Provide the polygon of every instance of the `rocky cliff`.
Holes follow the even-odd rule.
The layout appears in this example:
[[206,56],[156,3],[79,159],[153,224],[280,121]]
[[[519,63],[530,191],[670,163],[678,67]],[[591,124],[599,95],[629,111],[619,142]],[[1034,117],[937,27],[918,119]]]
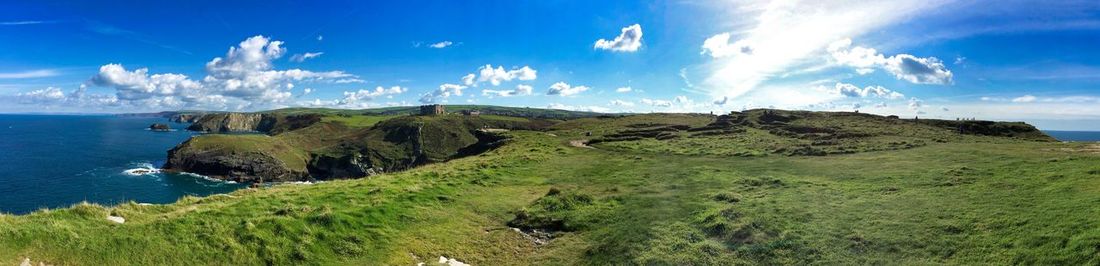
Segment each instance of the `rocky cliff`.
[[241,132],[256,132],[272,134],[276,134],[292,130],[306,127],[315,123],[320,122],[322,116],[314,114],[294,115],[288,115],[273,113],[226,113],[206,114],[196,119],[194,123],[186,129],[194,131],[222,133]]
[[[481,153],[504,143],[505,138],[496,133],[484,132],[481,128],[523,128],[530,129],[543,123],[486,120],[475,117],[453,116],[423,117],[408,116],[390,119],[368,128],[351,128],[335,122],[317,122],[305,127],[292,129],[270,135],[230,135],[214,134],[195,137],[169,151],[166,169],[170,171],[190,172],[227,180],[242,181],[290,181],[353,178],[406,169],[424,164],[433,163]],[[219,117],[223,121],[210,129],[219,131],[248,129],[258,131],[268,128],[265,115],[242,116],[227,114]],[[310,120],[298,117],[278,120],[270,133],[282,128],[290,128]]]

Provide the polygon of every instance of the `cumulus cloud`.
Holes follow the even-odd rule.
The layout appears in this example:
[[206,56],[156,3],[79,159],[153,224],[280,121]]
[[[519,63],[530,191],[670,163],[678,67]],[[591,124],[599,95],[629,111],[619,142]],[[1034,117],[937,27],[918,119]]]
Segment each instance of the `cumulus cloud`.
[[355,76],[339,71],[317,72],[299,69],[279,70],[274,69],[273,61],[285,55],[286,49],[282,47],[283,42],[271,40],[263,36],[254,36],[243,41],[236,46],[230,48],[224,57],[216,57],[205,65],[206,75],[202,80],[194,80],[185,75],[169,73],[161,74],[150,74],[147,68],[128,70],[120,64],[104,64],[95,75],[85,84],[114,88],[117,99],[125,103],[149,109],[189,107],[223,109],[231,105],[241,108],[263,107],[286,102],[292,98],[291,90],[296,82],[311,82],[325,80],[356,79]]
[[635,24],[628,26],[621,29],[621,34],[613,40],[600,39],[595,42],[594,49],[605,50],[609,50],[617,52],[634,52],[638,50],[642,44],[642,30],[640,24]]
[[49,108],[54,107],[104,107],[117,105],[119,101],[114,95],[86,94],[86,85],[79,88],[66,94],[61,88],[51,87],[15,94],[14,96],[4,97],[13,99],[16,103],[32,105]]
[[386,88],[379,86],[372,90],[361,89],[357,91],[347,91],[343,92],[344,98],[337,101],[335,105],[339,107],[359,107],[366,108],[366,102],[370,101],[378,97],[397,95],[408,91],[408,89],[400,86],[393,86],[389,88]]
[[494,68],[490,63],[479,68],[477,74],[472,73],[462,77],[461,80],[462,84],[466,86],[477,86],[478,83],[484,82],[488,82],[494,86],[499,86],[501,83],[514,80],[526,81],[535,80],[537,77],[537,71],[528,66],[506,70],[501,65]]
[[616,89],[616,92],[620,93],[624,93],[631,92],[633,90],[632,87],[626,86],[628,87],[621,87]]
[[517,85],[516,89],[510,90],[494,90],[488,89],[482,90],[482,95],[491,96],[507,97],[514,96],[518,96],[533,95],[533,87],[529,85],[522,85]]
[[584,86],[572,86],[564,82],[557,82],[550,86],[549,90],[547,91],[547,95],[554,95],[569,96],[577,94],[585,91],[589,89],[588,87]]
[[441,41],[441,42],[430,44],[429,47],[439,49],[447,47],[453,45],[453,42],[449,41]]
[[461,78],[462,83],[467,86],[473,86],[475,83],[476,75],[471,73],[466,75]]
[[315,53],[309,52],[302,54],[296,54],[292,56],[291,55],[290,61],[295,62],[302,62],[308,59],[310,59],[318,57],[324,54],[323,52],[317,52]]
[[423,94],[419,100],[422,103],[433,103],[445,101],[448,98],[453,95],[460,96],[462,95],[462,90],[467,88],[467,86],[460,85],[456,84],[448,84],[441,84],[438,89],[431,91],[427,93]]
[[730,39],[731,35],[728,33],[720,33],[706,39],[703,44],[701,54],[708,55],[714,58],[719,58],[741,54],[752,54],[752,47],[748,44],[746,40],[741,40],[730,44]]
[[55,87],[48,87],[48,88],[36,90],[28,92],[16,94],[24,103],[45,103],[61,101],[65,99],[66,97],[65,93],[59,88]]
[[875,97],[889,99],[901,99],[905,97],[904,95],[898,92],[887,89],[881,86],[869,86],[862,88],[862,89],[852,84],[842,83],[836,83],[834,87],[830,92],[848,97],[861,98]]
[[888,57],[878,53],[875,49],[858,46],[852,47],[851,39],[843,39],[830,44],[827,49],[834,61],[838,64],[856,68],[858,74],[867,74],[873,72],[875,68],[881,68],[891,73],[898,79],[920,84],[934,84],[945,85],[953,83],[953,74],[946,67],[942,61],[935,57],[921,58],[906,54],[900,54]]

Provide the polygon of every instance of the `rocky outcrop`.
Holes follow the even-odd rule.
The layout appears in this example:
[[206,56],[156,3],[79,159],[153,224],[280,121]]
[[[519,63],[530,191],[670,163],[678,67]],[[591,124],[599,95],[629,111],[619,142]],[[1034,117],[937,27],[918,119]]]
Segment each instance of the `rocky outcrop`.
[[194,123],[205,114],[203,113],[176,113],[168,117],[169,121],[177,123]]
[[[166,170],[195,173],[221,179],[237,181],[294,181],[357,178],[406,169],[425,164],[446,161],[451,159],[479,154],[504,144],[506,140],[500,133],[482,128],[521,128],[526,126],[468,116],[422,117],[409,116],[386,120],[370,128],[350,128],[327,122],[316,123],[309,127],[271,136],[217,134],[197,136],[169,151]],[[298,117],[279,120],[273,131],[282,127],[291,128],[310,119]],[[238,119],[228,114],[221,119]]]
[[272,135],[297,129],[309,126],[320,121],[322,116],[315,114],[289,115],[274,113],[219,113],[215,114],[206,114],[199,118],[190,126],[186,129],[193,131],[220,133],[249,132],[257,132],[270,134]]
[[152,131],[160,131],[158,132],[170,131],[171,129],[170,125],[159,123],[154,123],[147,128]]
[[307,167],[310,176],[316,179],[342,179],[364,177],[375,175],[386,171],[383,168],[374,166],[368,157],[358,153],[339,156],[329,155],[314,155],[311,159]]
[[231,132],[257,132],[273,123],[274,118],[270,115],[255,113],[224,113],[220,114],[211,114],[205,115],[198,119],[190,126],[186,129],[193,131],[226,133]]
[[308,173],[303,169],[296,169],[272,155],[258,151],[252,151],[240,152],[223,149],[204,149],[191,147],[192,139],[174,148],[168,152],[168,159],[164,167],[167,172],[186,172],[198,174],[217,179],[240,182],[287,181],[308,180]]
[[960,134],[989,136],[1008,137],[1037,141],[1056,141],[1056,139],[1046,134],[1029,124],[1022,122],[1003,122],[972,120],[946,120],[920,119],[914,121],[918,123],[926,124],[943,128],[955,131]]

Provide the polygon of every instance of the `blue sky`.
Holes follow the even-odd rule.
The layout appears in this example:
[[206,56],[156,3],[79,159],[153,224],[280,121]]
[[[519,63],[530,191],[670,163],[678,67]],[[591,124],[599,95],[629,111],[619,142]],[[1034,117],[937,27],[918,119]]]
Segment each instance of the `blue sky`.
[[959,117],[1030,122],[1044,129],[1100,130],[1100,2],[1092,1],[930,1],[303,1],[115,1],[93,2],[40,1],[0,2],[0,112],[114,113],[191,109],[251,111],[287,107],[367,108],[428,103],[505,105],[610,112],[722,112],[763,107],[815,110],[838,110],[952,119]]

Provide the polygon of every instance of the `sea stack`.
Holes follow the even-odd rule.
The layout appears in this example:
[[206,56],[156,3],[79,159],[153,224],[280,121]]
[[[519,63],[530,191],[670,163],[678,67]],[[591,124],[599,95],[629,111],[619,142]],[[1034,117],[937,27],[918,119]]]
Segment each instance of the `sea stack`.
[[164,132],[169,131],[172,129],[166,124],[159,123],[155,123],[151,125],[150,124],[149,128],[151,131],[155,131]]

